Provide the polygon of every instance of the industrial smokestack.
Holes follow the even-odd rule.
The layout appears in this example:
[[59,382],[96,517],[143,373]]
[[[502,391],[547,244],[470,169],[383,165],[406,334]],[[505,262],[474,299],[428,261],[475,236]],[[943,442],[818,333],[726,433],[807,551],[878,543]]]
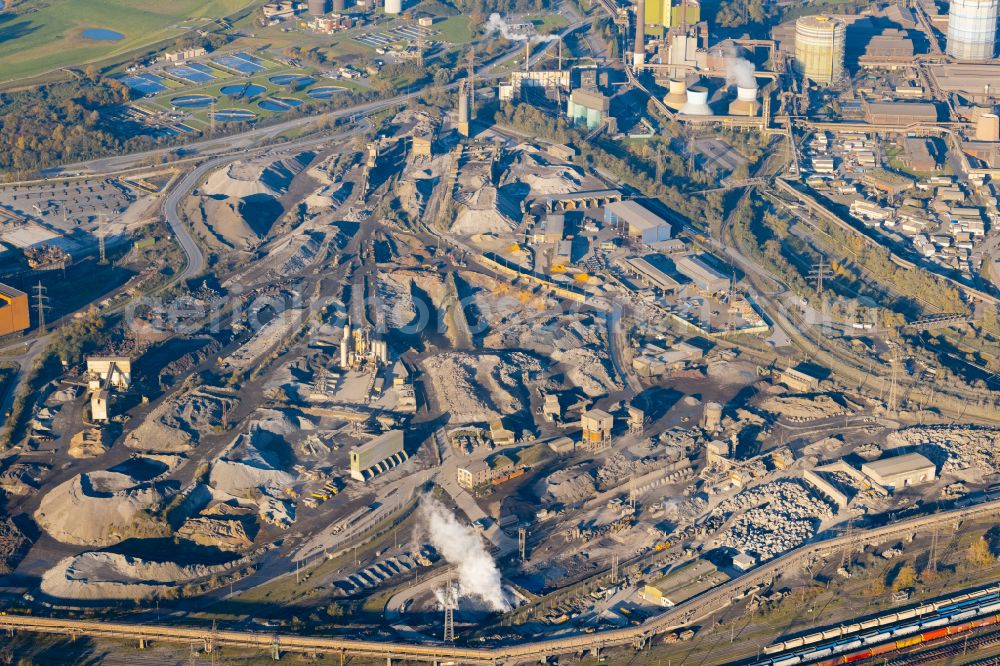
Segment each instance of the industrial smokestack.
[[470,134],[470,98],[471,84],[468,78],[459,85],[458,92],[458,107],[457,111],[458,117],[458,132],[463,136],[468,137]]
[[635,6],[636,19],[635,17],[635,35],[633,57],[633,67],[640,68],[644,65],[645,55],[644,35],[645,17],[645,9],[644,0],[637,0]]

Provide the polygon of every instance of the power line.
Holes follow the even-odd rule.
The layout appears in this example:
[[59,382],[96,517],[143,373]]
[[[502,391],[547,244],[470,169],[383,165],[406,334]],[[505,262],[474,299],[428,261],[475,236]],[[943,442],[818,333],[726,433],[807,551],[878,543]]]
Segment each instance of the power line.
[[817,293],[822,296],[824,287],[824,280],[831,278],[830,267],[831,266],[822,260],[814,265],[809,274],[809,279],[815,281]]
[[51,308],[48,304],[49,299],[46,295],[47,291],[40,280],[35,288],[36,309],[38,320],[38,328],[41,335],[45,335],[46,331],[46,324],[45,313]]

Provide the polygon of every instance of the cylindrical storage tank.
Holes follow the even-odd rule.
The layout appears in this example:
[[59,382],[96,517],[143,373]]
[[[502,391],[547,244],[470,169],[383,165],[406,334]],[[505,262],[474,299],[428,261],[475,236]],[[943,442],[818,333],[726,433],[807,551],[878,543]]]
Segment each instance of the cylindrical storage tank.
[[994,57],[998,16],[1000,5],[1000,0],[951,0],[949,14],[946,53],[959,60],[979,61]]
[[839,80],[843,74],[846,31],[846,26],[844,22],[833,17],[825,15],[814,15],[799,18],[796,22],[795,31],[795,70],[807,79],[818,84],[831,84]]
[[332,8],[334,12],[341,13],[345,11],[347,7],[347,3],[346,0],[333,0],[332,4]]
[[307,9],[309,14],[318,16],[328,13],[329,9],[329,0],[308,0]]
[[671,79],[669,82],[669,91],[664,100],[665,105],[675,110],[681,110],[687,101],[687,83],[684,79],[679,80]]
[[687,101],[680,111],[681,114],[688,115],[702,115],[700,116],[712,115],[712,111],[707,102],[709,93],[708,89],[702,86],[693,86],[688,88],[687,93]]
[[994,113],[984,113],[979,117],[976,127],[976,141],[995,142],[1000,141],[1000,116]]
[[402,9],[402,0],[385,0],[384,9],[385,14],[397,14],[401,13]]

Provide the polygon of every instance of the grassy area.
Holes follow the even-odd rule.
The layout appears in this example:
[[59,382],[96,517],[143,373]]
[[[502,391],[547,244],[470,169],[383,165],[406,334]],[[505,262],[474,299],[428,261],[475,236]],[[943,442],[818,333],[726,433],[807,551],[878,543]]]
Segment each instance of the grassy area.
[[550,13],[546,14],[533,15],[526,17],[525,21],[533,24],[539,34],[549,34],[567,26],[569,22],[567,18],[560,14]]
[[[191,28],[235,12],[259,0],[173,0],[166,2],[155,0],[45,0],[31,3],[37,10],[21,14],[13,12],[0,15],[0,84],[36,76],[55,69],[80,65],[121,55],[182,34]],[[88,29],[105,29],[120,33],[124,36],[116,41],[100,41],[83,38],[83,32]]]
[[441,34],[439,36],[442,41],[457,44],[466,43],[472,40],[472,33],[469,18],[465,16],[454,16],[448,18],[443,21],[434,23],[433,28]]

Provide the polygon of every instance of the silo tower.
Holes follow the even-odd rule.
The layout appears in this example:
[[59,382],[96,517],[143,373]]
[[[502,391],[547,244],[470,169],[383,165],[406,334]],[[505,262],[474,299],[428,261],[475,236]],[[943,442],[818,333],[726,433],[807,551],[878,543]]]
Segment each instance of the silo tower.
[[843,21],[827,15],[814,15],[798,18],[795,27],[795,70],[807,79],[818,84],[829,85],[839,80],[843,74],[845,48],[846,26]]
[[949,15],[946,50],[947,54],[959,60],[974,61],[988,60],[994,56],[1000,0],[951,0]]

